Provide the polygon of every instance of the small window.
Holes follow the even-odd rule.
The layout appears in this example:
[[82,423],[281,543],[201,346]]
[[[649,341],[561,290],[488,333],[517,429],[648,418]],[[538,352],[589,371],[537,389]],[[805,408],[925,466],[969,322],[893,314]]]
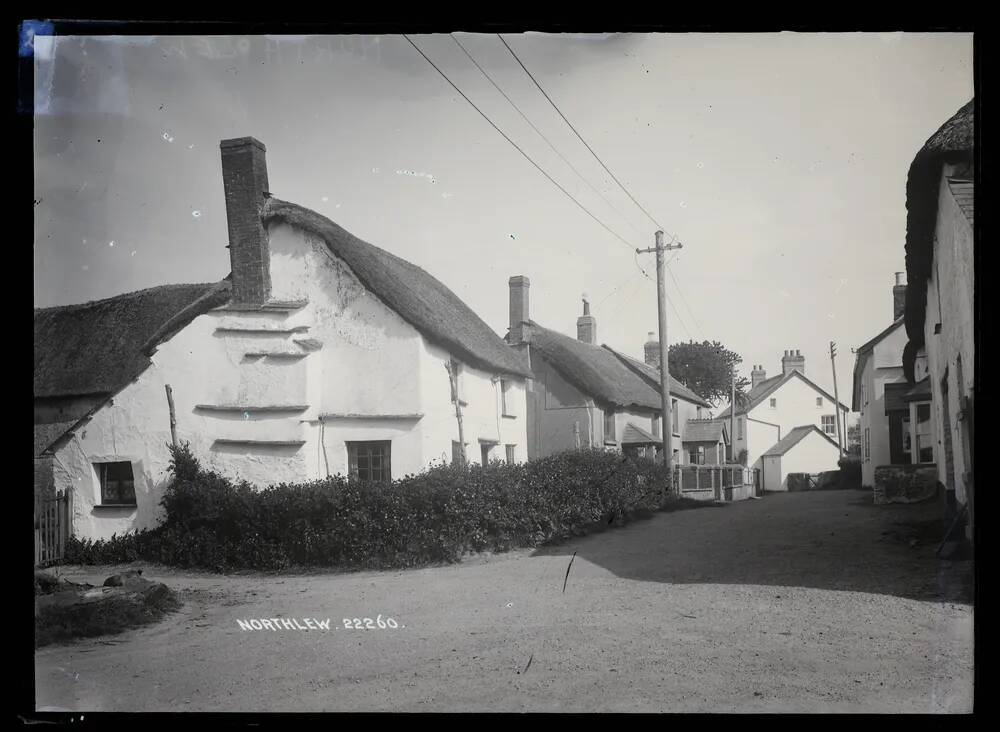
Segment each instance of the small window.
[[604,442],[613,442],[617,441],[615,411],[604,411]]
[[368,441],[366,442],[347,442],[350,478],[362,481],[391,481],[391,441]]
[[828,435],[836,435],[836,423],[834,415],[823,415],[821,418],[823,431]]
[[821,397],[817,397],[816,400],[816,406],[818,407],[822,407],[823,405],[823,398]]
[[515,464],[515,449],[516,445],[512,444],[505,445],[506,453],[506,460],[508,464]]
[[651,419],[651,434],[655,437],[660,437],[661,435],[660,428],[661,430],[661,419],[660,415],[654,415]]
[[678,399],[671,399],[671,424],[673,433],[678,435],[679,431]]
[[134,480],[132,463],[127,461],[96,464],[101,488],[101,505],[117,505],[136,506],[136,499],[134,489]]
[[776,398],[770,398],[770,407],[772,408],[776,408],[777,402]]

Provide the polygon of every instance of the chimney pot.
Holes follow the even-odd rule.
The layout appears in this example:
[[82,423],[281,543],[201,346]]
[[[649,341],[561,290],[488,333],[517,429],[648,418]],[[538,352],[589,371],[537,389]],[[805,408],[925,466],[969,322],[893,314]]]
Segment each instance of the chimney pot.
[[893,297],[893,320],[894,322],[904,315],[905,308],[907,285],[902,282],[904,273],[898,271],[895,275],[895,284],[892,289]]
[[226,139],[220,142],[221,160],[226,206],[234,300],[240,303],[263,303],[269,299],[271,292],[269,244],[267,233],[261,220],[261,212],[269,194],[268,180],[264,144],[251,137]]
[[902,272],[895,272],[895,285],[899,286],[905,284],[903,281],[904,273]]

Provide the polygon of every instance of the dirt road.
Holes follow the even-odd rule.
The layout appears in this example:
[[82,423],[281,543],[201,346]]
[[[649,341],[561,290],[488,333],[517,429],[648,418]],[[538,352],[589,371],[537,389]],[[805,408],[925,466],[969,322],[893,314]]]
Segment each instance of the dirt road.
[[[347,574],[215,575],[147,567],[143,574],[180,590],[185,608],[161,623],[119,635],[41,649],[36,655],[36,708],[88,711],[463,711],[969,712],[972,707],[972,606],[962,598],[962,565],[947,566],[935,560],[927,526],[938,516],[936,505],[874,507],[868,494],[852,491],[768,495],[762,500],[671,513],[545,549],[473,558],[459,565],[407,571]],[[330,630],[242,630],[238,619],[330,619]],[[392,617],[401,627],[369,630],[345,629],[343,619],[378,618]],[[63,568],[69,579],[101,581],[113,568]]]

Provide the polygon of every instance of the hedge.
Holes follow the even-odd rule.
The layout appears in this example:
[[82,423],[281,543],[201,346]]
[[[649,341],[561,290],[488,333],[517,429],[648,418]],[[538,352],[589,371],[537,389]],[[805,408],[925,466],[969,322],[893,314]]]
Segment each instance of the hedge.
[[517,547],[531,547],[625,521],[661,509],[701,505],[668,493],[662,465],[601,450],[570,451],[520,464],[494,462],[486,466],[439,465],[388,483],[371,483],[349,480],[341,475],[302,484],[282,484],[260,489],[202,468],[186,444],[172,450],[172,478],[161,501],[166,517],[158,527],[95,541],[70,539],[64,562],[82,564],[110,564],[141,559],[181,567],[197,567],[220,571],[235,569],[277,570],[299,565],[351,569],[397,568],[458,561],[467,551],[504,551]]

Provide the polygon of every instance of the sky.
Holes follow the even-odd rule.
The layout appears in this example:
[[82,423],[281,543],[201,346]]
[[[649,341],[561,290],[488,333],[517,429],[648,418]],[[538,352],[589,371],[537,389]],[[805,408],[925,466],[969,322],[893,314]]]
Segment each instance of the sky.
[[[829,341],[836,341],[840,400],[850,404],[853,349],[891,323],[893,272],[904,271],[905,187],[908,166],[925,141],[973,95],[972,35],[951,33],[741,34],[528,34],[503,36],[527,70],[628,193],[608,175],[495,34],[415,35],[410,38],[486,116],[591,214],[586,213],[497,132],[402,36],[34,37],[35,113],[34,306],[43,307],[84,302],[167,283],[218,281],[230,272],[219,141],[249,135],[265,143],[271,193],[321,213],[359,237],[419,265],[447,285],[502,337],[508,329],[508,277],[523,274],[530,279],[530,316],[542,325],[574,336],[585,292],[597,321],[598,341],[640,358],[648,332],[658,330],[654,256],[634,250],[652,246],[658,227],[684,246],[668,255],[669,341],[717,340],[742,356],[741,376],[760,363],[773,376],[786,349],[798,349],[806,358],[806,374],[832,393]],[[468,58],[456,39],[549,142],[538,134]]]

